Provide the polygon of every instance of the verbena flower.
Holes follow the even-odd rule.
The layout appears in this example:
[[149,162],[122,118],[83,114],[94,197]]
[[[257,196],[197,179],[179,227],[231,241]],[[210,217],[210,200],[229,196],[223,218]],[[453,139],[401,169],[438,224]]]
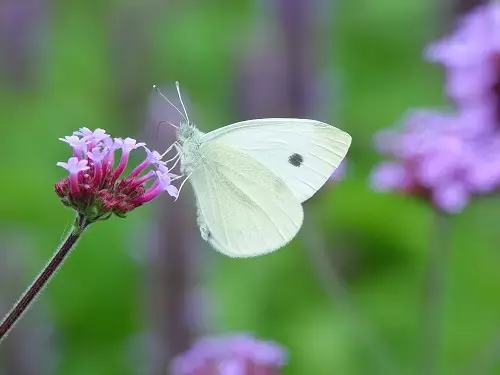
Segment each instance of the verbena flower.
[[376,135],[376,147],[380,153],[390,157],[390,160],[377,165],[371,174],[372,186],[379,191],[400,191],[429,200],[440,210],[452,213],[460,212],[467,204],[471,196],[490,192],[500,186],[500,155],[496,151],[500,145],[500,138],[497,134],[486,137],[471,137],[462,122],[471,120],[467,117],[463,118],[460,114],[454,114],[429,111],[415,111],[407,116],[400,127],[392,130],[385,130]]
[[[179,191],[172,185],[172,181],[182,177],[171,173],[167,163],[182,158],[179,154],[167,161],[162,161],[162,155],[145,147],[145,143],[138,142],[131,138],[112,138],[102,129],[91,130],[84,127],[70,135],[59,139],[72,147],[72,156],[65,162],[58,162],[57,165],[65,169],[70,175],[55,183],[55,190],[64,205],[71,207],[76,211],[75,219],[68,234],[45,267],[34,280],[18,301],[0,322],[0,343],[10,332],[61,266],[90,224],[98,220],[105,220],[114,214],[120,217],[145,203],[154,199],[165,191],[172,196],[178,198]],[[129,163],[131,152],[140,148],[145,150],[146,155],[145,160],[135,167],[129,175],[122,176]],[[121,149],[120,160],[115,168],[115,153]],[[163,153],[165,155],[175,146],[173,145]]]
[[480,132],[488,129],[497,128],[500,122],[500,2],[492,1],[480,6],[461,19],[456,30],[450,35],[437,42],[430,45],[426,50],[425,55],[428,60],[442,64],[446,69],[446,92],[455,101],[461,110],[467,108],[471,110],[481,112],[483,117],[481,121],[474,124],[474,129]]
[[244,334],[239,335],[226,335],[206,337],[199,340],[186,352],[175,358],[172,364],[172,375],[250,375],[257,374],[276,375],[281,374],[281,368],[287,363],[287,355],[285,349],[279,345],[275,343],[267,341],[261,341],[250,335]]
[[[131,138],[112,138],[102,129],[91,130],[84,127],[73,133],[73,135],[59,139],[69,144],[73,149],[73,156],[69,158],[67,162],[58,162],[57,165],[62,167],[69,172],[69,176],[56,183],[55,190],[63,203],[86,216],[90,222],[100,219],[107,219],[113,214],[122,217],[128,212],[157,197],[164,191],[176,198],[179,192],[171,183],[177,176],[169,172],[167,165],[161,159],[161,155],[155,151],[151,151],[145,147],[145,143],[139,143]],[[128,164],[131,152],[140,148],[146,150],[146,157],[144,161],[134,168],[128,176],[122,176]],[[121,157],[115,169],[115,152],[121,149]]]
[[467,204],[472,196],[491,192],[500,188],[500,83],[500,2],[490,2],[477,8],[462,19],[454,33],[426,48],[425,55],[428,60],[442,64],[446,70],[446,91],[455,104],[455,110],[451,112],[425,110],[415,111],[405,118],[401,128],[383,131],[376,135],[376,147],[380,153],[389,156],[391,160],[378,165],[372,173],[372,186],[378,190],[396,190],[428,199],[440,210],[452,213],[460,212]]

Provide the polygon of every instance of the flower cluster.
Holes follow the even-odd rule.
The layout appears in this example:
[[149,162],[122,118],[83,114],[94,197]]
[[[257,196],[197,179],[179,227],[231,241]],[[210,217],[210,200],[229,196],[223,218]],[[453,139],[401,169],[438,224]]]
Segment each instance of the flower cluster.
[[[56,193],[61,199],[62,203],[85,215],[90,222],[100,219],[107,219],[113,214],[122,217],[128,212],[155,198],[164,191],[174,197],[178,196],[178,189],[170,183],[178,177],[170,172],[162,157],[158,152],[149,150],[145,145],[131,138],[112,138],[102,129],[91,130],[85,127],[59,140],[69,144],[73,150],[73,154],[67,162],[58,162],[57,165],[62,167],[69,172],[69,176],[56,183],[55,188]],[[128,164],[131,152],[142,147],[146,153],[146,159],[134,168],[127,177],[121,177]],[[117,166],[115,168],[115,154],[119,149],[122,153]],[[151,181],[150,187],[145,186]]]
[[451,213],[460,212],[474,195],[485,194],[500,188],[500,112],[500,3],[492,2],[478,8],[465,17],[454,34],[429,46],[424,53],[428,60],[441,63],[446,69],[446,92],[455,105],[454,111],[418,110],[409,113],[397,128],[380,132],[375,139],[376,147],[379,152],[390,157],[393,161],[381,163],[372,172],[372,185],[378,190],[396,190],[428,199],[440,210]]
[[230,335],[226,336],[214,336],[203,338],[197,341],[191,349],[175,358],[172,364],[172,375],[245,375],[256,374],[279,375],[281,369],[286,363],[287,358],[286,351],[280,346],[272,342],[264,341],[260,341],[250,335]]
[[456,102],[460,110],[472,111],[482,123],[473,124],[468,128],[472,131],[482,132],[488,130],[495,130],[500,121],[500,5],[497,1],[492,1],[476,8],[462,19],[456,31],[451,35],[429,46],[424,53],[428,61],[440,63],[446,70],[446,92],[450,98]]

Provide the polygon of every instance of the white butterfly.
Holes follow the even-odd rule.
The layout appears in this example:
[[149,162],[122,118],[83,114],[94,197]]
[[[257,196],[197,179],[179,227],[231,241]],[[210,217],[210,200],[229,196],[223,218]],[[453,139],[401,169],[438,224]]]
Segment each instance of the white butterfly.
[[[177,149],[183,175],[187,176],[183,183],[189,179],[195,192],[201,236],[218,251],[231,257],[251,257],[272,252],[284,246],[294,238],[303,223],[303,209],[301,204],[315,194],[325,183],[346,155],[351,143],[351,135],[327,124],[314,120],[287,118],[273,118],[249,120],[232,124],[208,133],[203,133],[190,122],[181,97],[178,82],[177,87],[184,114],[177,109],[185,119],[178,129],[178,141],[171,146]],[[173,104],[154,86],[157,91],[175,108]]]

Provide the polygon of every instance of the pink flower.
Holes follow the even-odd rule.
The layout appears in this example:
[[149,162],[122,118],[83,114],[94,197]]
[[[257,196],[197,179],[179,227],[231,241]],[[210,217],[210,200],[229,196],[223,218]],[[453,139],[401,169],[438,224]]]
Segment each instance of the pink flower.
[[130,176],[135,176],[142,172],[143,170],[149,166],[153,166],[153,167],[158,169],[159,168],[165,166],[165,162],[161,160],[163,156],[156,151],[152,151],[147,148],[148,147],[143,146],[144,150],[145,150],[147,155],[146,159],[133,170],[130,174]]
[[[476,135],[472,136],[464,124],[464,112],[454,115],[428,111],[417,111],[406,117],[400,129],[384,130],[381,135],[376,136],[376,147],[392,160],[383,162],[374,168],[371,175],[372,187],[379,191],[399,191],[426,199],[439,209],[451,213],[458,213],[467,205],[471,196],[481,194],[500,187],[500,168],[498,152],[500,145],[500,134],[488,133],[482,136]],[[473,121],[472,117],[466,116],[467,121]]]
[[134,139],[130,138],[127,138],[124,140],[120,138],[115,138],[115,143],[117,147],[122,149],[124,153],[130,153],[132,150],[145,146],[145,143],[138,142]]
[[137,198],[138,202],[142,204],[147,202],[155,198],[163,192],[165,191],[171,196],[177,198],[179,193],[178,189],[175,186],[171,185],[172,178],[177,176],[173,174],[169,173],[167,168],[163,173],[159,171],[155,171],[156,180],[150,188],[144,194]]
[[70,174],[70,183],[71,193],[75,196],[80,196],[79,185],[79,173],[89,169],[87,160],[80,160],[76,157],[72,157],[68,159],[68,163],[58,162],[57,165],[62,167],[66,169]]
[[102,150],[98,147],[94,147],[91,152],[90,150],[87,154],[89,158],[90,159],[95,162],[98,163],[102,162],[107,154],[109,153],[109,149],[107,148],[102,149]]
[[69,171],[70,175],[75,175],[82,171],[84,171],[89,169],[88,165],[87,167],[88,161],[86,160],[79,160],[75,157],[71,157],[70,159],[69,157],[68,163],[62,162],[58,162],[57,165],[60,166]]
[[175,358],[172,364],[172,375],[213,375],[217,374],[226,375],[242,375],[261,374],[276,375],[281,374],[281,368],[285,366],[287,361],[287,353],[283,347],[273,342],[259,340],[250,335],[242,334],[228,335],[212,336],[199,339],[189,350]]
[[[60,180],[55,186],[55,191],[65,205],[71,207],[87,217],[90,222],[107,218],[114,214],[122,217],[128,212],[157,197],[165,191],[174,198],[178,196],[178,189],[171,184],[172,179],[178,177],[169,172],[165,162],[161,161],[161,155],[155,151],[150,151],[146,148],[144,143],[138,142],[131,138],[122,139],[118,138],[113,141],[102,128],[93,131],[87,128],[82,128],[75,133],[84,136],[81,140],[77,135],[63,138],[64,141],[80,151],[79,157],[71,157],[67,163],[61,162],[56,164],[69,171],[69,177]],[[119,179],[128,162],[129,153],[143,146],[146,150],[146,158],[131,174]],[[114,170],[113,163],[114,153],[117,148],[122,148],[122,157],[118,167]],[[96,145],[91,150],[83,151],[90,143]]]
[[122,149],[122,155],[118,166],[115,172],[114,177],[115,179],[118,178],[125,169],[128,163],[129,157],[130,152],[135,149],[145,146],[145,143],[137,143],[136,139],[128,138],[124,140],[120,138],[115,138],[115,142],[114,145],[115,149]]
[[105,130],[98,128],[93,131],[88,128],[84,127],[82,127],[77,131],[73,132],[73,135],[78,135],[80,136],[89,138],[98,142],[102,141],[104,139],[109,137]]
[[59,138],[59,141],[60,140],[67,143],[72,147],[74,151],[73,155],[78,158],[81,158],[82,156],[86,151],[87,145],[91,143],[91,140],[90,140],[86,137],[81,138],[81,140],[78,136],[72,135],[74,136],[66,136],[63,138]]
[[413,184],[413,180],[408,170],[401,164],[397,162],[384,162],[375,167],[371,174],[372,186],[376,191],[392,191],[397,190],[402,191],[409,190]]

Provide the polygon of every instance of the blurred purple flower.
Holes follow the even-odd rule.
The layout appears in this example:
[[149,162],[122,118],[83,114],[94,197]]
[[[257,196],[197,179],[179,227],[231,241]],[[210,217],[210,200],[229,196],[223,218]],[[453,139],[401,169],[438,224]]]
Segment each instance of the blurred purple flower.
[[[500,186],[500,156],[496,151],[500,146],[500,135],[492,134],[486,137],[472,137],[463,125],[464,119],[461,114],[453,114],[428,111],[416,111],[409,114],[404,120],[400,129],[384,130],[375,136],[375,145],[379,152],[390,157],[393,161],[380,163],[373,171],[371,177],[373,188],[379,191],[400,191],[427,199],[433,203],[440,210],[451,213],[460,212],[466,205],[472,195],[489,192]],[[465,120],[470,121],[470,117],[465,116]]]
[[398,190],[409,191],[414,183],[410,171],[402,164],[395,162],[384,162],[377,166],[372,173],[372,185],[375,190],[380,191],[387,191]]
[[344,178],[347,172],[347,161],[345,158],[335,170],[332,174],[329,179],[329,181],[334,182],[338,181]]
[[429,46],[425,53],[428,60],[441,63],[447,69],[447,94],[456,102],[456,113],[425,110],[414,111],[404,119],[402,128],[395,130],[384,130],[375,136],[375,146],[380,153],[390,156],[394,162],[380,164],[372,173],[372,184],[378,190],[397,190],[429,199],[440,209],[446,212],[460,212],[467,204],[471,196],[492,192],[500,187],[500,91],[500,2],[491,2],[475,9],[462,19],[456,31],[451,35]]
[[261,373],[268,375],[276,375],[281,373],[281,368],[286,364],[287,356],[285,349],[276,343],[258,340],[251,335],[244,334],[230,335],[213,336],[200,339],[186,352],[175,358],[172,364],[172,375],[247,375]]
[[447,79],[446,86],[447,94],[458,103],[461,109],[470,108],[474,111],[482,111],[485,116],[481,122],[475,124],[474,128],[480,131],[495,129],[500,123],[500,3],[492,1],[487,4],[479,6],[463,18],[454,33],[431,45],[425,51],[426,58],[430,61],[441,63],[446,69]]
[[0,76],[2,76],[2,83],[7,83],[14,88],[28,88],[36,83],[39,64],[43,62],[41,53],[45,50],[49,28],[49,19],[52,3],[45,0],[2,0],[0,4]]

